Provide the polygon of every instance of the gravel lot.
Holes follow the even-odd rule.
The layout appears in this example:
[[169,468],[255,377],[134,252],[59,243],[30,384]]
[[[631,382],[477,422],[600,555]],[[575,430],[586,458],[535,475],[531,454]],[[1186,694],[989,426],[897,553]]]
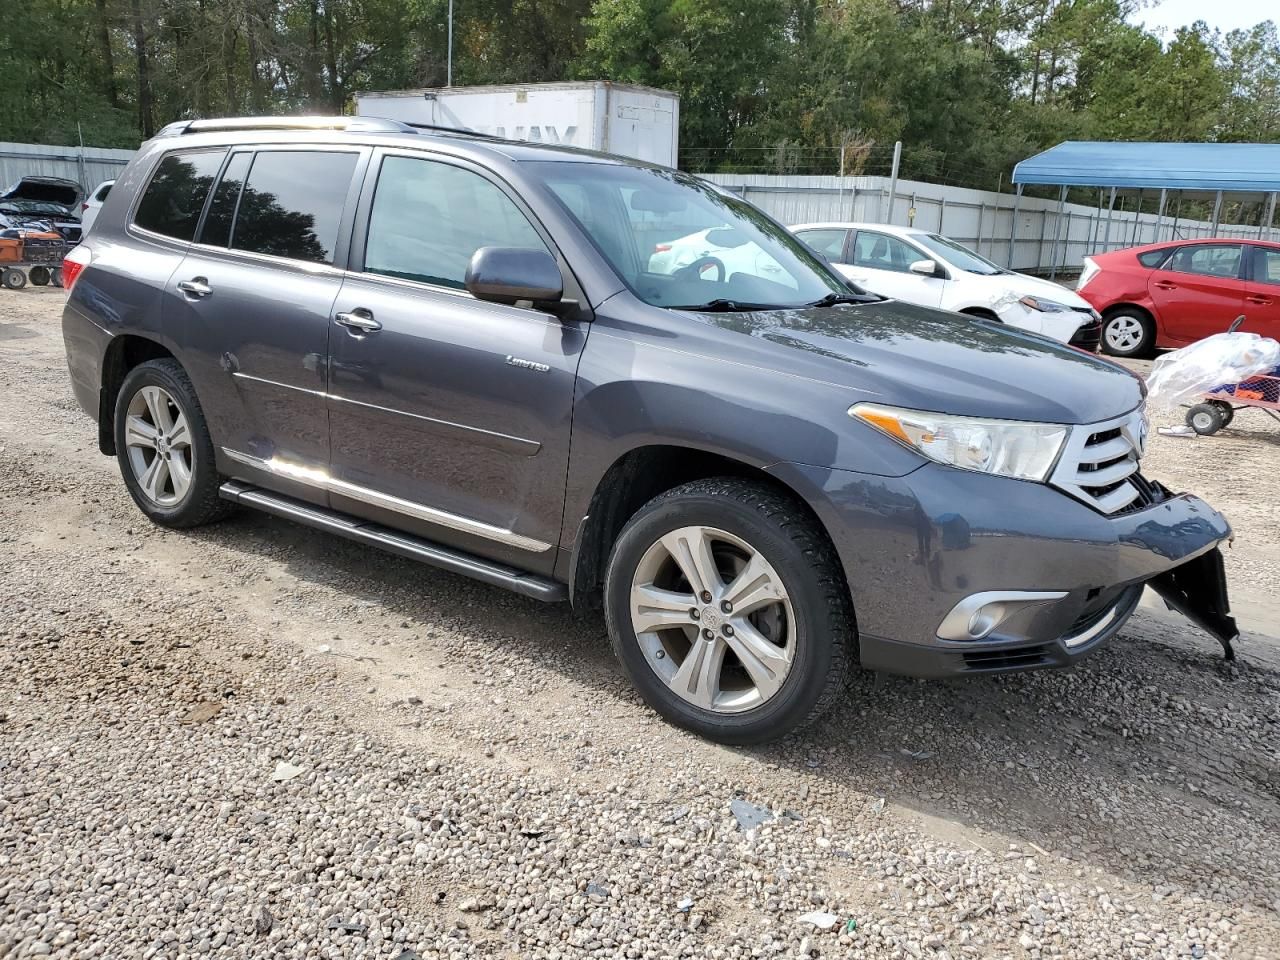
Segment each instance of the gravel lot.
[[[1223,664],[1217,643],[1177,619],[1145,606],[1111,646],[1071,671],[931,684],[861,673],[834,715],[804,735],[765,749],[720,748],[664,726],[627,687],[611,658],[601,623],[250,512],[194,533],[165,532],[142,519],[70,395],[60,337],[61,291],[0,293],[0,957],[730,957],[1019,958],[1280,957],[1280,543],[1280,428],[1252,414],[1211,440],[1155,439],[1146,472],[1215,501],[1237,526],[1227,568],[1246,632],[1236,667]],[[738,828],[737,811],[765,808],[773,819],[747,832]],[[830,931],[799,919],[813,911],[840,918]]]

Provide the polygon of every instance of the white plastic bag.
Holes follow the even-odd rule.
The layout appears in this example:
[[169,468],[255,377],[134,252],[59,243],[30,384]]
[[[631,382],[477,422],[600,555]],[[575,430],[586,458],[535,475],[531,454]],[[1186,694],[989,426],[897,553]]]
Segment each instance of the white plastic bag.
[[1171,410],[1198,399],[1200,395],[1221,386],[1238,383],[1253,376],[1268,373],[1280,365],[1280,342],[1252,333],[1233,332],[1215,334],[1193,344],[1165,354],[1157,359],[1147,380],[1149,407],[1159,410]]

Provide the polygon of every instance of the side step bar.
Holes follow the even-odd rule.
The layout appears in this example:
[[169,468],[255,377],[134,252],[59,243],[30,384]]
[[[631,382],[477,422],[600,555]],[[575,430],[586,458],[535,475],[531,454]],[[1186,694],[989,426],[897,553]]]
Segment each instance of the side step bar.
[[222,483],[218,493],[225,499],[321,530],[509,590],[545,602],[563,601],[568,598],[567,587],[561,583],[499,564],[414,536],[241,482],[232,480]]

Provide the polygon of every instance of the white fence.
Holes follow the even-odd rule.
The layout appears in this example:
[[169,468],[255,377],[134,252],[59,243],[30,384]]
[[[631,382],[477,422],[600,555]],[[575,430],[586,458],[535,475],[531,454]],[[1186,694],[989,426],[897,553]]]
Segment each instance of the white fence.
[[[1032,272],[1077,271],[1084,256],[1092,253],[1173,239],[1213,236],[1213,223],[1138,212],[1067,203],[1059,219],[1058,201],[912,181],[898,181],[892,208],[888,203],[890,179],[883,177],[788,176],[749,174],[702,174],[706,178],[745,198],[787,225],[823,221],[847,221],[912,225],[947,235],[995,261],[1016,270]],[[1258,225],[1219,224],[1217,236],[1267,239],[1273,231]]]
[[98,183],[117,177],[136,151],[103,148],[59,146],[6,142],[0,142],[0,189],[15,184],[22,176],[44,176],[66,178],[80,183],[86,192],[93,189]]

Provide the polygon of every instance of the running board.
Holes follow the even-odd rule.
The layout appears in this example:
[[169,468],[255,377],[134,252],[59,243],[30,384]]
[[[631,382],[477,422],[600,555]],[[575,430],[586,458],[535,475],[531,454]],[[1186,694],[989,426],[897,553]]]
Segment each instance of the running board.
[[528,597],[546,602],[564,601],[568,598],[567,585],[499,564],[414,536],[241,482],[225,481],[219,489],[220,496],[230,501],[252,507],[263,512],[331,533],[483,582],[498,586]]

